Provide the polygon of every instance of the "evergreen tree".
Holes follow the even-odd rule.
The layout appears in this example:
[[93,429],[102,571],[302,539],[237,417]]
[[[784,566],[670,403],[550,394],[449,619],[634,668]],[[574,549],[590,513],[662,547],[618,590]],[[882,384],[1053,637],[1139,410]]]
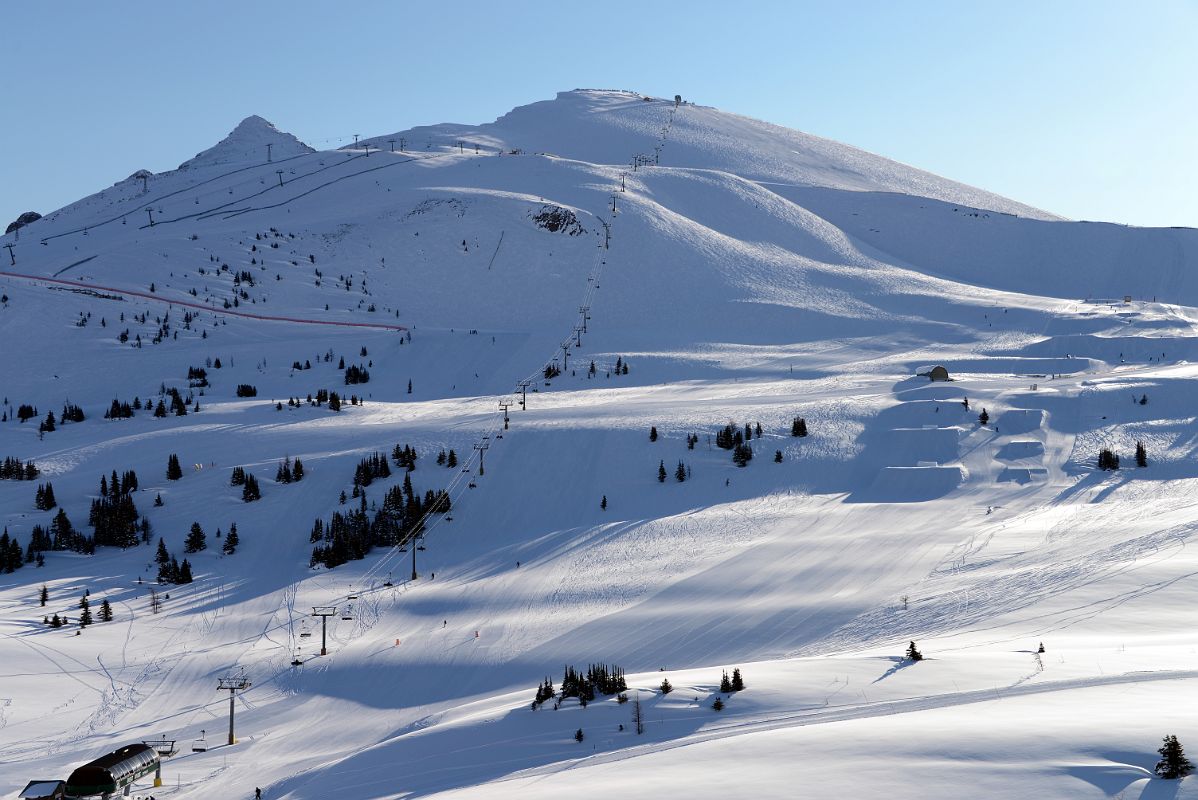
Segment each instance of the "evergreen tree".
[[63,623],[61,619],[57,613],[54,613],[51,618],[50,622],[50,626],[54,628],[58,628],[62,627]]
[[205,533],[198,522],[193,522],[185,541],[185,545],[184,549],[185,553],[195,553],[204,550],[207,546]]
[[804,437],[808,435],[807,426],[804,418],[795,416],[792,421],[791,434],[794,437]]
[[167,415],[167,410],[163,400],[160,398],[154,410],[153,416],[156,418],[165,418]]
[[40,510],[52,510],[57,504],[52,483],[48,483],[43,486],[39,484],[38,488],[35,494],[35,507]]
[[441,448],[436,459],[436,464],[439,466],[444,466],[446,462],[446,451]]
[[580,743],[584,740],[584,735],[583,731],[580,727],[576,732],[574,736],[575,740]]
[[1162,756],[1155,768],[1155,774],[1161,778],[1170,779],[1178,779],[1190,774],[1193,770],[1193,764],[1186,758],[1182,747],[1174,735],[1169,735],[1164,738],[1162,746],[1157,752]]
[[984,426],[988,424],[990,418],[987,410],[984,407],[979,415],[978,420],[980,425]]
[[606,510],[607,506],[607,500],[606,495],[603,495],[600,504],[601,510]]
[[187,584],[193,582],[193,579],[191,566],[188,560],[184,559],[179,569],[179,574],[178,583],[183,584]]
[[236,523],[231,526],[222,546],[223,552],[228,555],[234,554],[239,544],[239,538]]
[[1135,458],[1137,467],[1144,468],[1148,466],[1146,449],[1142,441],[1141,441],[1136,444]]
[[658,438],[657,430],[655,426],[651,426],[649,437],[650,442],[656,442]]
[[335,392],[330,394],[329,405],[329,410],[336,412],[340,412],[342,404],[339,395]]
[[455,450],[451,448],[448,454],[446,464],[447,468],[454,468],[458,465],[458,461]]
[[171,454],[168,459],[168,464],[166,476],[168,480],[180,480],[183,474],[178,458],[176,454]]
[[80,599],[79,608],[81,609],[80,620],[80,626],[85,627],[91,625],[93,621],[92,614],[90,610],[90,605],[86,595],[85,595]]
[[783,455],[781,450],[776,450],[774,459],[775,463],[781,463],[783,460]]
[[255,476],[251,474],[247,474],[245,480],[242,497],[243,502],[252,502],[261,499],[261,493],[258,482]]
[[720,692],[727,693],[731,693],[733,690],[731,680],[726,670],[723,672],[720,684]]
[[302,461],[297,457],[294,462],[292,470],[292,477],[295,482],[302,480],[304,472]]
[[684,463],[680,460],[678,463],[675,473],[675,477],[678,482],[684,482],[687,477],[687,472]]
[[156,563],[160,566],[165,565],[170,563],[171,556],[167,550],[163,538],[160,537],[155,558]]
[[672,685],[667,678],[662,681],[660,686],[660,690],[663,695],[669,694],[673,689]]
[[657,475],[658,482],[664,483],[667,476],[667,472],[664,466],[664,460],[659,462],[659,467]]
[[113,618],[113,612],[109,602],[106,597],[102,602],[101,608],[99,614],[100,621],[105,622],[110,622]]
[[157,493],[153,505],[156,507],[163,507],[164,503],[160,493]]
[[923,659],[922,653],[917,649],[914,641],[911,641],[905,653],[906,658],[911,661],[919,661]]
[[713,710],[718,711],[716,712],[722,711],[725,706],[721,698],[717,696],[715,700],[712,705]]
[[743,690],[745,687],[739,668],[738,667],[733,670],[731,681],[731,688],[734,692]]
[[44,585],[42,585],[39,596],[40,606],[45,607],[47,604],[49,597],[48,588]]

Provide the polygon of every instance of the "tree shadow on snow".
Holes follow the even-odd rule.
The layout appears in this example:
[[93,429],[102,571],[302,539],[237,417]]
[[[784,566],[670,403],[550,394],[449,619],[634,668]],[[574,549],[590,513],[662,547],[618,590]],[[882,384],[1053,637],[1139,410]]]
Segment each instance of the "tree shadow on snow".
[[886,660],[893,662],[891,667],[887,669],[884,673],[872,682],[876,684],[890,677],[900,671],[914,665],[916,661],[903,657],[891,656],[893,657],[886,657]]

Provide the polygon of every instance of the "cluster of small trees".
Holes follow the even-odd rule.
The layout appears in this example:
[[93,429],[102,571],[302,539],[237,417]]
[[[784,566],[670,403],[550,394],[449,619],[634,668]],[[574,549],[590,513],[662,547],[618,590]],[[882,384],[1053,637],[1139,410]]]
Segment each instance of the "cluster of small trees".
[[1098,458],[1098,469],[1103,470],[1118,470],[1120,460],[1118,455],[1108,448],[1103,448],[1100,452]]
[[584,675],[570,665],[565,666],[560,690],[555,692],[552,681],[546,678],[538,688],[532,706],[534,710],[548,700],[558,697],[558,702],[570,697],[578,698],[580,705],[584,707],[596,698],[596,694],[613,695],[628,691],[623,669],[614,665],[592,664]]
[[[132,418],[136,410],[140,410],[142,406],[140,399],[135,397],[133,403],[125,402],[121,402],[115,398],[112,401],[109,408],[104,415],[104,419],[115,419]],[[162,413],[165,417],[165,406]]]
[[745,687],[739,668],[735,667],[730,677],[726,670],[723,671],[720,686],[720,692],[727,694],[743,690]]
[[23,423],[30,419],[34,418],[39,415],[36,407],[26,404],[20,404],[16,412],[16,416],[19,422]]
[[[674,472],[674,477],[679,482],[683,482],[691,477],[691,469],[680,459]],[[667,473],[663,459],[659,464],[657,476],[658,481],[664,483],[667,477]],[[602,507],[606,508],[605,503]]]
[[56,498],[54,494],[52,483],[48,483],[44,485],[39,484],[35,495],[35,507],[39,510],[52,510],[57,504]]
[[304,475],[304,469],[301,459],[297,458],[293,463],[288,456],[279,466],[275,478],[276,482],[285,484],[299,481],[303,479]]
[[615,365],[614,372],[617,375],[625,375],[629,374],[628,362],[621,357],[618,357]]
[[792,437],[804,437],[808,435],[808,431],[806,422],[804,418],[797,416],[792,419],[791,434]]
[[89,516],[89,523],[94,529],[94,545],[112,546],[124,548],[136,546],[142,540],[149,542],[150,526],[148,519],[142,517],[139,527],[138,512],[131,494],[139,488],[135,471],[125,471],[123,478],[119,478],[114,470],[109,481],[101,477],[99,497],[93,499]]
[[243,398],[251,398],[257,396],[257,390],[255,386],[243,383],[236,386],[236,396]]
[[48,530],[40,525],[35,525],[31,534],[26,560],[35,559],[40,567],[45,562],[42,554],[46,551],[72,551],[85,554],[94,554],[95,544],[94,539],[83,534],[75,529],[64,510],[60,508],[57,514],[51,522]]
[[458,459],[455,450],[451,448],[447,453],[443,448],[439,453],[436,459],[436,463],[440,466],[444,466],[448,468],[455,468],[458,464]]
[[242,486],[242,498],[243,502],[252,502],[261,499],[261,491],[257,478],[251,473],[247,473],[243,467],[239,466],[232,469],[230,481],[231,486]]
[[[753,457],[752,447],[747,443],[754,437],[754,427],[746,423],[742,432],[740,428],[730,423],[721,430],[717,432],[715,441],[718,447],[733,451],[732,461],[739,467],[744,467]],[[756,424],[756,434],[759,439],[763,434],[760,423]]]
[[355,469],[353,484],[361,487],[368,486],[376,479],[384,479],[390,477],[391,472],[388,460],[382,453],[375,452],[370,456],[361,460]]
[[206,368],[200,367],[189,367],[187,377],[189,383],[189,387],[194,388],[203,388],[210,385],[207,379],[207,373]]
[[548,365],[544,368],[543,375],[544,379],[548,381],[561,375],[561,370],[555,362]]
[[35,480],[41,472],[33,461],[23,462],[15,457],[6,457],[0,464],[0,480]]
[[81,407],[74,404],[66,403],[63,408],[60,417],[61,424],[84,422],[86,417]]
[[427,490],[422,498],[413,488],[409,473],[405,473],[403,484],[387,490],[381,505],[372,517],[367,510],[365,494],[361,492],[359,507],[344,514],[336,511],[327,525],[319,518],[315,520],[310,536],[310,542],[314,544],[310,563],[313,567],[319,564],[332,568],[351,560],[363,559],[373,546],[394,546],[413,539],[422,531],[426,515],[434,513],[443,514],[451,510],[451,498],[445,490]]
[[360,365],[352,365],[345,369],[344,376],[344,381],[346,385],[364,384],[369,382],[370,376],[366,368]]
[[190,563],[185,557],[181,564],[174,555],[169,553],[162,538],[160,538],[155,560],[158,565],[157,581],[161,583],[180,584],[187,584],[193,581],[192,569]]
[[[170,388],[162,387],[162,395],[170,398],[169,413],[179,416],[185,416],[188,412],[187,406],[194,401],[194,397],[189,394],[185,401],[177,388]],[[168,408],[163,399],[159,399],[152,415],[156,418],[163,418],[168,416]],[[194,411],[200,410],[197,401]]]
[[[409,445],[401,445],[397,443],[394,447],[391,456],[398,467],[411,471],[415,470],[418,457],[417,451]],[[443,459],[437,463],[444,463]]]

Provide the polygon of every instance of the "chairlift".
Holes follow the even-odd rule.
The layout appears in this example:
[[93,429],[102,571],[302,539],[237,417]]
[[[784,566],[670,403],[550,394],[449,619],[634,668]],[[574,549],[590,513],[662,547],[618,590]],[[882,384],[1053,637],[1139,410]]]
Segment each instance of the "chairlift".
[[392,579],[392,574],[389,570],[387,578],[383,584],[384,587],[391,587],[394,585]]
[[354,600],[358,599],[358,594],[351,591],[351,592],[347,597],[348,600]]
[[344,621],[351,621],[354,619],[353,612],[353,608],[352,604],[347,604],[342,611],[342,615],[341,619]]
[[302,660],[300,656],[300,650],[297,646],[295,653],[295,656],[291,662],[291,666],[302,666],[304,662]]
[[452,516],[448,516],[444,519],[448,522],[452,522],[454,518]]
[[201,732],[201,736],[193,741],[192,748],[192,752],[205,752],[208,748],[206,740],[206,731],[202,729]]
[[426,550],[425,546],[421,545],[417,545],[417,550],[422,552]]

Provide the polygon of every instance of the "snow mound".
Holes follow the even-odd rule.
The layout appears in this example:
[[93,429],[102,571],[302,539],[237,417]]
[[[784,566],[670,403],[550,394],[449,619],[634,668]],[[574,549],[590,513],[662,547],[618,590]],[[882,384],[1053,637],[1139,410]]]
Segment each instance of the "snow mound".
[[181,170],[217,164],[265,161],[267,156],[267,144],[271,145],[270,158],[275,161],[316,151],[291,134],[278,130],[272,123],[257,115],[253,115],[243,120],[220,142],[180,165]]

